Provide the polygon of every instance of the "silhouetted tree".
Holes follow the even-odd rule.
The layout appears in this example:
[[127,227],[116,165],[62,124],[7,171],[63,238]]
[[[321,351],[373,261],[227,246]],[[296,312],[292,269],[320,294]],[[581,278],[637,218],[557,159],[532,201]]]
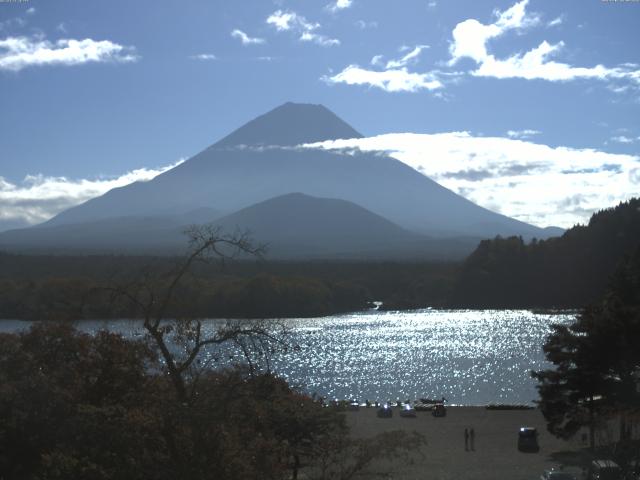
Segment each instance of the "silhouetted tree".
[[351,440],[343,414],[292,389],[285,381],[267,373],[249,373],[246,368],[206,369],[196,378],[187,377],[185,386],[192,394],[187,403],[178,398],[171,380],[164,375],[153,351],[145,342],[126,339],[117,334],[102,332],[92,335],[79,332],[68,323],[47,322],[37,324],[26,332],[0,335],[0,472],[4,480],[44,479],[99,480],[188,479],[211,480],[278,479],[294,477],[303,469],[308,478],[347,479],[363,473],[377,460],[414,451],[423,444],[423,437],[396,432],[364,440]]
[[609,290],[601,302],[585,308],[574,323],[568,326],[556,325],[544,346],[545,355],[555,368],[531,373],[539,381],[540,405],[550,431],[560,437],[571,437],[583,426],[590,427],[591,447],[594,447],[594,429],[599,420],[619,415],[621,420],[620,439],[625,440],[627,414],[640,408],[639,374],[640,370],[640,247],[632,256],[626,259],[611,279]]
[[[343,415],[296,391],[269,372],[270,355],[279,348],[289,348],[286,329],[278,322],[240,321],[204,325],[197,314],[174,317],[176,311],[189,313],[192,297],[183,297],[183,287],[196,263],[206,258],[227,259],[239,254],[256,255],[260,253],[244,235],[225,235],[210,226],[191,229],[189,254],[165,274],[149,269],[138,279],[108,289],[114,301],[128,303],[139,311],[146,334],[145,341],[131,341],[113,333],[99,332],[93,335],[78,332],[69,323],[51,322],[38,323],[28,332],[0,335],[0,470],[4,480],[41,479],[103,480],[114,479],[172,479],[227,480],[296,478],[301,468],[314,477],[348,479],[362,473],[378,459],[419,448],[423,437],[397,432],[365,440],[350,439]],[[231,368],[215,368],[203,358],[204,350],[219,347],[218,354],[239,352],[244,362]],[[268,277],[257,281],[255,301],[269,301],[269,292],[287,290],[291,286]],[[321,299],[331,297],[320,283]]]
[[155,467],[166,464],[160,425],[153,413],[154,381],[145,371],[154,361],[154,354],[144,343],[127,340],[113,333],[101,332],[94,336],[80,333],[65,323],[36,324],[30,331],[14,335],[0,334],[0,473],[5,480],[37,478],[57,479],[164,478]]
[[170,313],[180,301],[180,288],[196,262],[212,259],[223,261],[242,255],[260,256],[264,247],[253,245],[247,233],[224,234],[219,227],[210,225],[192,226],[186,233],[189,240],[189,249],[184,258],[169,272],[162,274],[148,271],[139,279],[126,285],[110,287],[115,299],[124,297],[141,313],[144,327],[163,361],[164,367],[174,387],[177,398],[183,402],[188,402],[192,396],[187,387],[187,377],[197,375],[197,371],[201,366],[199,356],[203,349],[232,344],[238,347],[253,370],[256,356],[260,356],[268,361],[269,355],[277,347],[286,347],[286,330],[281,323],[272,320],[248,321],[227,321],[210,329],[204,328],[200,317],[188,315],[171,319]]

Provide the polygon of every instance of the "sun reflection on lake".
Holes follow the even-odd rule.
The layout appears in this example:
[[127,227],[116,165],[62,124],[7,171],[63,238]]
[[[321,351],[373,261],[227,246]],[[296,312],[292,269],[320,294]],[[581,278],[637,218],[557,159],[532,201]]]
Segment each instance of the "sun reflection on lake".
[[444,396],[450,403],[471,404],[484,404],[493,402],[530,404],[536,397],[535,384],[529,376],[530,371],[544,366],[542,345],[552,323],[563,323],[574,319],[572,314],[541,314],[524,311],[423,310],[412,312],[361,313],[317,319],[302,319],[291,321],[303,350],[291,352],[276,362],[276,371],[294,384],[327,397],[381,400]]

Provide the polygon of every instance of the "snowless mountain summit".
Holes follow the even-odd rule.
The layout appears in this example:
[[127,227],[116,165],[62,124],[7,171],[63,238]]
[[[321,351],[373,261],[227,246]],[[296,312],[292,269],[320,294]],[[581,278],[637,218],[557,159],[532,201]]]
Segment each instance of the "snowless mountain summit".
[[322,105],[303,104],[288,102],[258,117],[239,128],[212,146],[214,148],[221,148],[242,145],[263,145],[292,146],[336,139],[361,138],[362,135],[328,109]]
[[[326,209],[312,208],[307,196],[321,199],[328,206],[331,199],[346,201],[362,209],[353,211],[363,224],[369,219],[387,220],[404,232],[434,239],[468,238],[471,246],[480,238],[515,235],[545,238],[557,232],[542,229],[485,209],[454,193],[403,163],[391,157],[374,153],[329,151],[324,149],[292,148],[298,145],[334,139],[362,137],[360,133],[322,105],[286,103],[254,119],[183,163],[147,182],[136,183],[115,189],[64,212],[38,227],[0,234],[0,246],[22,241],[35,247],[48,245],[47,229],[56,227],[56,245],[65,244],[63,225],[85,225],[89,231],[105,221],[111,222],[113,232],[118,221],[132,225],[131,217],[154,218],[155,233],[167,218],[171,224],[187,224],[194,212],[215,212],[210,221],[223,218],[248,219],[246,214],[233,217],[235,213],[271,199],[284,196],[285,201],[268,203],[270,215],[280,223],[289,218],[290,224],[282,227],[282,231],[294,232],[305,224],[286,212],[297,202],[307,205],[315,230],[326,228],[335,239],[326,242],[342,253],[340,222],[317,212],[340,212],[339,208]],[[140,231],[134,237],[145,239],[145,232]],[[376,251],[383,251],[380,242],[376,240]],[[140,223],[140,228],[151,223],[147,220]],[[292,234],[288,246],[298,237]],[[305,196],[287,196],[294,192]],[[150,236],[159,241],[158,233]],[[109,241],[108,236],[102,238],[102,243]],[[397,242],[388,248],[399,248]]]

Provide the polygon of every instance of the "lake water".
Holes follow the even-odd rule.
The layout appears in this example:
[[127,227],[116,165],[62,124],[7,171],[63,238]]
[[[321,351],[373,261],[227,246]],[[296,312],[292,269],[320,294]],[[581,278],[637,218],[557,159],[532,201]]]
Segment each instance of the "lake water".
[[[574,320],[574,314],[543,314],[520,310],[421,310],[408,312],[365,312],[322,318],[288,320],[302,349],[287,353],[276,360],[274,366],[277,373],[304,390],[329,398],[352,398],[384,401],[425,397],[445,397],[450,404],[478,405],[490,403],[532,404],[537,397],[535,382],[530,377],[529,371],[546,367],[542,346],[552,323],[566,323]],[[92,332],[105,327],[129,335],[139,335],[140,323],[129,321],[107,322],[87,321],[80,324],[81,329]],[[24,322],[0,321],[0,330],[10,331],[26,326]]]

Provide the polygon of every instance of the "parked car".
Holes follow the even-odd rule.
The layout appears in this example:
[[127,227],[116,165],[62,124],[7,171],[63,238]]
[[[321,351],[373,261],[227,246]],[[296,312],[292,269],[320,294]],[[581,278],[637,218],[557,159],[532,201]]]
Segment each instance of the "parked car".
[[553,470],[548,470],[543,473],[540,478],[542,480],[576,480],[576,477],[572,474],[561,470],[551,469]]
[[526,452],[538,452],[540,449],[538,442],[538,433],[536,428],[530,427],[521,427],[518,433],[518,437],[517,446],[519,451]]
[[415,410],[410,407],[407,403],[404,407],[400,412],[400,416],[404,418],[416,418],[416,414]]
[[377,412],[377,416],[380,418],[390,418],[393,416],[393,412],[389,405],[386,404],[379,408]]
[[593,460],[590,465],[587,477],[588,480],[622,480],[622,471],[619,465],[612,460],[604,459],[599,460]]

